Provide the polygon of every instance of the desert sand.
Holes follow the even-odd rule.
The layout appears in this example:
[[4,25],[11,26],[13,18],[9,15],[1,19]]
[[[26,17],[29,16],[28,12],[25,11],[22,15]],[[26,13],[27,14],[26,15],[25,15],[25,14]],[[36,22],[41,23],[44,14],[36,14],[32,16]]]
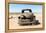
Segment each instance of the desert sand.
[[[18,20],[18,16],[21,14],[10,14],[9,17],[10,19],[9,20],[9,29],[20,29],[31,28],[42,28],[42,22],[43,24],[42,19],[42,14],[35,14],[34,12],[35,17],[36,15],[36,20],[39,20],[40,24],[38,25],[33,25],[25,26],[21,26],[17,23],[20,22]],[[10,18],[12,15],[13,17],[14,18]]]

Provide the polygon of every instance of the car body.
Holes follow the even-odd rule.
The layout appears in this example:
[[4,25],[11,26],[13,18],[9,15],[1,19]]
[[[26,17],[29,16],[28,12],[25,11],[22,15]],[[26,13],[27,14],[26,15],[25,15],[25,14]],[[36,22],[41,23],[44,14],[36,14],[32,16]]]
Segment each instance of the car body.
[[[19,20],[18,24],[21,25],[30,25],[34,24],[35,25],[40,24],[38,20],[36,20],[36,18],[32,12],[32,10],[30,9],[24,9],[23,8],[22,13],[18,18],[19,19],[18,22]],[[30,12],[23,12],[27,10],[28,10]]]

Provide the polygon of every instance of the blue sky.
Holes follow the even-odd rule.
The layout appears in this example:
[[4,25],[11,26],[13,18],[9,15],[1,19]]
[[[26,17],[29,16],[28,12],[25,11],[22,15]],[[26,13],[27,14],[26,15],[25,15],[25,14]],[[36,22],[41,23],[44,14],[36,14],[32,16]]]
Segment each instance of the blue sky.
[[21,12],[23,8],[24,9],[31,9],[33,11],[31,12],[40,13],[42,12],[42,5],[36,5],[24,4],[9,4],[9,12],[12,13],[17,12]]

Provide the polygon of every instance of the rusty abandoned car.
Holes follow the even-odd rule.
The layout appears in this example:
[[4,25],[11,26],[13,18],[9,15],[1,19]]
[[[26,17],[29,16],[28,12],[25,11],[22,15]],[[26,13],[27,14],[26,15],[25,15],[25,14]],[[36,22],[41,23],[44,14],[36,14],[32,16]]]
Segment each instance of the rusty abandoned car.
[[[38,19],[37,21],[36,18],[34,14],[33,14],[31,9],[24,9],[23,8],[22,13],[18,18],[19,20],[18,24],[21,25],[36,25],[40,24]],[[25,11],[30,11],[28,12],[23,12]]]

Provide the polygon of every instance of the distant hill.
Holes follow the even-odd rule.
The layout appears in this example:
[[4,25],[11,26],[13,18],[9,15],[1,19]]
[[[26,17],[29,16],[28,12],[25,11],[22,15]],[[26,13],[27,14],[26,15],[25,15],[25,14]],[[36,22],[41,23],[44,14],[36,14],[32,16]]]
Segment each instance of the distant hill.
[[8,13],[11,14],[22,14],[20,13]]
[[[23,14],[21,13],[8,13],[11,14]],[[33,14],[43,14],[41,13],[36,13],[36,12]]]

